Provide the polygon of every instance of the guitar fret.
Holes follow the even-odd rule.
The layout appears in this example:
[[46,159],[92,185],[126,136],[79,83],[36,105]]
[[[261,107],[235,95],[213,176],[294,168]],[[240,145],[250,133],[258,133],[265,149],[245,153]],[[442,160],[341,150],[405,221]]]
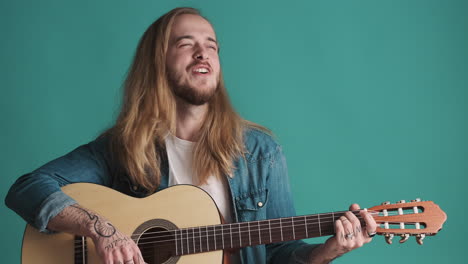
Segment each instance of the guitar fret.
[[262,244],[261,237],[261,233],[260,230],[261,232],[260,228],[261,230],[260,225],[260,221],[257,221],[258,227],[259,240],[259,244]]
[[[240,223],[237,223],[237,232],[234,228],[234,235],[232,236],[234,237],[235,234],[236,236],[236,231],[238,235],[239,233],[239,246],[243,247],[242,246],[242,235],[240,231]],[[234,241],[234,242],[237,241],[233,238]]]
[[[335,221],[334,211],[333,213],[332,211],[332,222],[334,223]],[[336,229],[335,225],[333,223],[333,229],[335,234],[336,234]]]
[[241,231],[241,223],[238,223],[238,228],[239,240],[239,244],[241,248],[242,246]]
[[247,222],[248,226],[248,230],[249,240],[249,245],[252,245],[251,241],[250,226],[249,222]]
[[319,231],[320,237],[322,234],[321,227],[320,214],[317,215],[318,219]]
[[224,225],[221,226],[221,232],[222,230],[221,234],[222,246],[223,250],[225,248],[224,239]]
[[207,247],[207,251],[211,251],[209,249],[209,238],[208,231],[208,227],[206,227],[206,235]]
[[190,254],[190,244],[188,229],[185,229],[185,231],[187,234],[187,253]]
[[307,220],[307,216],[305,216],[304,219],[306,234],[307,239],[309,237],[308,233]]
[[199,233],[200,243],[200,252],[203,252],[202,245],[202,240],[201,227],[197,228],[199,229]]
[[217,250],[216,237],[216,226],[213,226],[213,230],[214,242],[214,250]]
[[283,230],[282,225],[281,218],[279,219],[280,221],[280,227],[281,237],[281,241],[285,240],[283,238]]
[[231,248],[233,248],[232,232],[232,224],[229,224],[230,228],[230,236],[231,244]]
[[180,242],[181,240],[181,246],[182,254],[181,255],[185,254],[184,253],[183,242],[183,231],[181,228],[180,233],[181,237]]
[[292,224],[292,228],[293,238],[295,241],[295,229],[294,218],[291,218]]
[[270,243],[272,243],[273,239],[272,241],[271,227],[271,220],[268,220],[269,225],[269,229]]
[[192,228],[192,236],[193,250],[194,254],[196,252],[195,241],[194,228]]
[[176,251],[176,255],[178,255],[178,242],[177,233],[177,229],[175,232],[175,241]]

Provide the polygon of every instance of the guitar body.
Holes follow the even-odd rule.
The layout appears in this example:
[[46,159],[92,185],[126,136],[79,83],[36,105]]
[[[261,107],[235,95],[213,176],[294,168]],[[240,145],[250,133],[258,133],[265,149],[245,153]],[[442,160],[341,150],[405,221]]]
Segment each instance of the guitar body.
[[[77,201],[80,205],[93,211],[105,217],[123,233],[134,238],[133,234],[139,234],[151,227],[158,226],[169,229],[183,228],[197,226],[217,225],[221,223],[219,212],[212,198],[202,190],[189,185],[178,185],[164,190],[145,198],[134,198],[120,193],[116,191],[99,185],[86,183],[78,183],[65,186],[62,190]],[[34,228],[28,225],[25,231],[22,249],[22,264],[55,264],[76,263],[75,246],[75,235],[63,233],[51,234],[44,234],[39,232]],[[188,255],[167,259],[163,261],[154,260],[149,263],[176,263],[180,264],[187,263],[223,263],[223,250]],[[87,259],[79,263],[97,264],[101,262],[94,249],[93,241],[87,238]]]

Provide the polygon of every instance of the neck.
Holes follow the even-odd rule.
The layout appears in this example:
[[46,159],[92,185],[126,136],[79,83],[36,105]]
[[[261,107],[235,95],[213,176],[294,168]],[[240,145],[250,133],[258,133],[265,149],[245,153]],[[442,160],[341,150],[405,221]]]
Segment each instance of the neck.
[[208,104],[204,104],[199,106],[195,105],[189,104],[180,99],[177,102],[177,111],[176,132],[176,136],[181,139],[191,141],[197,141],[198,135],[199,137],[199,132],[203,124],[204,119],[208,109]]

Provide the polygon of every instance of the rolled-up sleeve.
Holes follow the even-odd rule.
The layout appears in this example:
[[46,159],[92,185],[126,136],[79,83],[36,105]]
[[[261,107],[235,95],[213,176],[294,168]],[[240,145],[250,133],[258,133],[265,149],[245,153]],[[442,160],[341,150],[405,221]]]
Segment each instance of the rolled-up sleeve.
[[42,232],[50,232],[47,228],[48,221],[55,216],[66,207],[77,202],[61,191],[61,187],[71,183],[86,182],[109,186],[111,182],[109,170],[109,161],[107,153],[107,147],[105,139],[98,139],[83,146],[81,146],[67,154],[46,164],[34,171],[20,177],[11,187],[5,199],[6,205],[18,214],[28,223]]

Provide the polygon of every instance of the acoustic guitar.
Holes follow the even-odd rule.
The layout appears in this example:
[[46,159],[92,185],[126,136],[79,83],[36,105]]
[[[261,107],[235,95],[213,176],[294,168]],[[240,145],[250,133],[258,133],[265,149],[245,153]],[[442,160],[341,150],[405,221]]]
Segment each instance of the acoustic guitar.
[[[188,185],[179,185],[171,187],[144,198],[130,197],[103,186],[86,183],[78,183],[64,186],[62,190],[84,207],[88,208],[105,217],[122,232],[129,235],[139,247],[146,262],[153,264],[184,263],[223,263],[223,251],[264,244],[333,235],[334,231],[334,221],[346,212],[345,211],[229,224],[221,224],[220,215],[214,202],[208,194],[199,188]],[[407,203],[401,201],[395,204],[385,203],[368,209],[378,224],[377,234],[385,236],[387,242],[391,243],[393,236],[400,235],[402,244],[411,236],[415,236],[418,243],[422,244],[425,236],[435,235],[441,228],[446,219],[446,215],[437,205],[430,201],[422,201],[418,199]],[[91,239],[80,237],[65,233],[43,234],[28,225],[25,231],[22,249],[22,264],[28,264],[101,263]],[[354,212],[364,224],[358,211]]]

